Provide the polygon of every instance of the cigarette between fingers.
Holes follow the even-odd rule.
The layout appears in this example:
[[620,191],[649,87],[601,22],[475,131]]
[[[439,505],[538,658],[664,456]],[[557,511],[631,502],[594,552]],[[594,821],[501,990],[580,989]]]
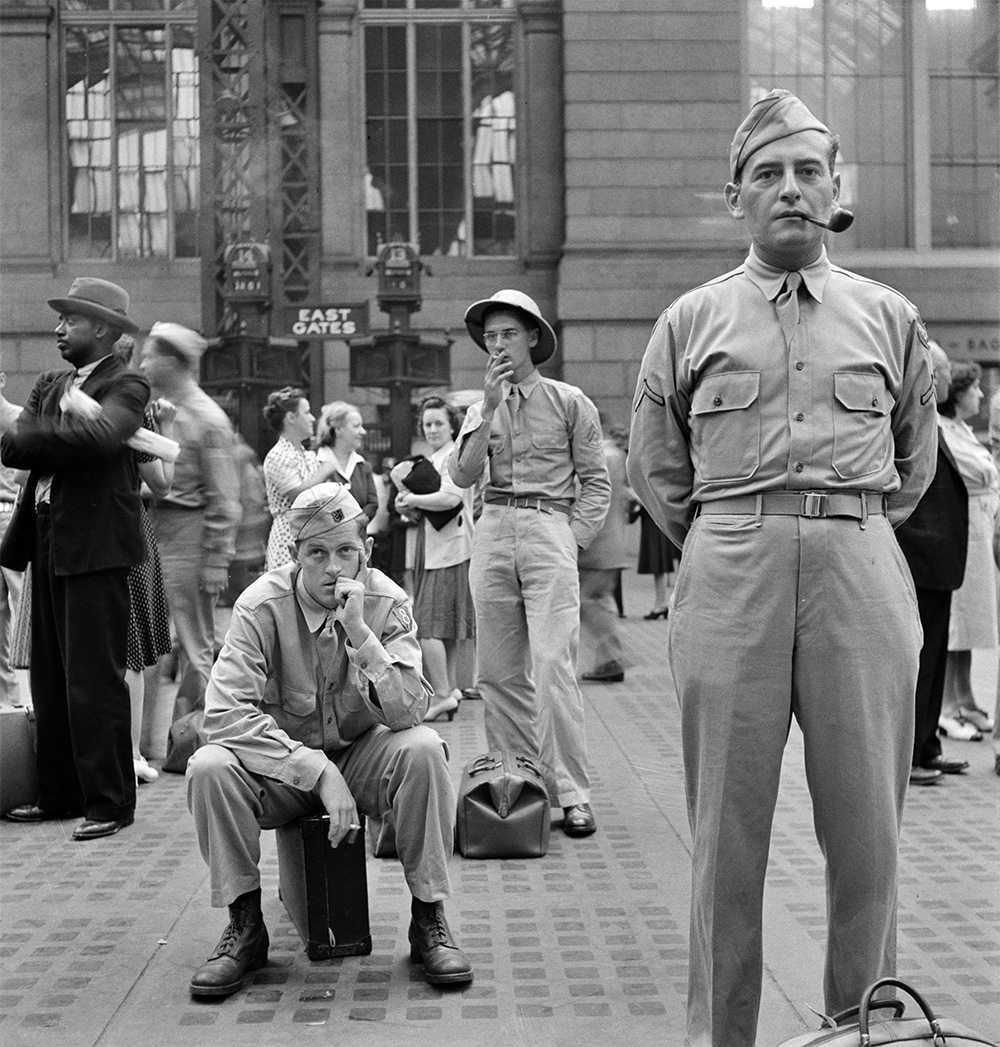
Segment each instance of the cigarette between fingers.
[[361,828],[361,824],[352,823],[348,826],[350,830],[360,830]]

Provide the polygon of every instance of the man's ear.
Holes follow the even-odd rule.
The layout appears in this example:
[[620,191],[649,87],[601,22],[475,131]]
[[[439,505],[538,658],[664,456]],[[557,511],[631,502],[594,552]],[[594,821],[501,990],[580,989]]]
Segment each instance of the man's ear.
[[298,547],[297,543],[293,542],[289,542],[288,547],[289,552],[291,556],[292,560],[298,562]]
[[732,182],[726,184],[724,191],[724,195],[726,204],[731,216],[738,220],[742,220],[745,216],[740,199],[740,184]]
[[531,328],[528,332],[528,341],[529,349],[534,348],[538,343],[540,336],[540,331],[536,328]]
[[834,173],[832,177],[834,190],[833,197],[834,203],[840,202],[839,201],[842,185],[841,184],[841,175],[839,171]]
[[365,540],[365,564],[367,565],[370,561],[374,540],[374,536],[368,536]]

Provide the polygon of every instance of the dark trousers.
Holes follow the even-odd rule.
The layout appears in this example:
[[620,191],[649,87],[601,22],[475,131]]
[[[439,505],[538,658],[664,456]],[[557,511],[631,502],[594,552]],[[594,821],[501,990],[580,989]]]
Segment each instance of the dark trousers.
[[46,507],[40,507],[36,527],[37,542],[32,574],[32,627],[30,680],[37,727],[37,765],[40,806],[53,811],[82,807],[87,818],[101,821],[116,820],[131,816],[135,807],[135,781],[131,752],[129,693],[124,679],[129,618],[128,568],[118,568],[70,576],[55,575],[51,516]]
[[932,590],[917,587],[916,591],[920,618],[924,636],[923,645],[920,652],[918,677],[916,686],[915,729],[912,765],[925,766],[943,752],[937,733],[938,723],[941,712],[947,659],[950,610],[952,591]]

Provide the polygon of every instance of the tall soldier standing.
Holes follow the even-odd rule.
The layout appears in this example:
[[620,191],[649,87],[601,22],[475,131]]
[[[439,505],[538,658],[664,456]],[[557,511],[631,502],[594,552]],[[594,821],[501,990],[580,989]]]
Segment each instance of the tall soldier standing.
[[802,728],[816,833],[826,861],[829,932],[824,987],[828,1014],[855,1004],[868,983],[895,970],[898,837],[911,757],[915,686],[921,635],[913,584],[893,532],[915,507],[934,472],[936,437],[933,379],[925,334],[915,307],[896,291],[829,263],[817,224],[829,218],[840,194],[836,140],[795,95],[775,90],[754,105],[733,139],[725,198],[732,217],[747,223],[753,246],[741,267],[681,296],[660,317],[643,358],[635,397],[628,469],[631,485],[655,521],[683,551],[669,626],[669,656],[681,710],[686,789],[694,849],[687,1035],[692,1045],[743,1045],[754,1043],[762,976],[762,897],[782,755],[792,714]]

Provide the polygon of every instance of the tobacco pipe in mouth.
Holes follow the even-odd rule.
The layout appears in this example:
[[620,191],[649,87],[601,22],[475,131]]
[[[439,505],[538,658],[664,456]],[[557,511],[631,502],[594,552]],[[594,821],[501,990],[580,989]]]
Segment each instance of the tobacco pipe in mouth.
[[836,233],[843,232],[851,226],[855,217],[852,211],[837,206],[832,212],[829,221],[824,221],[803,213],[799,213],[794,216],[800,218]]

